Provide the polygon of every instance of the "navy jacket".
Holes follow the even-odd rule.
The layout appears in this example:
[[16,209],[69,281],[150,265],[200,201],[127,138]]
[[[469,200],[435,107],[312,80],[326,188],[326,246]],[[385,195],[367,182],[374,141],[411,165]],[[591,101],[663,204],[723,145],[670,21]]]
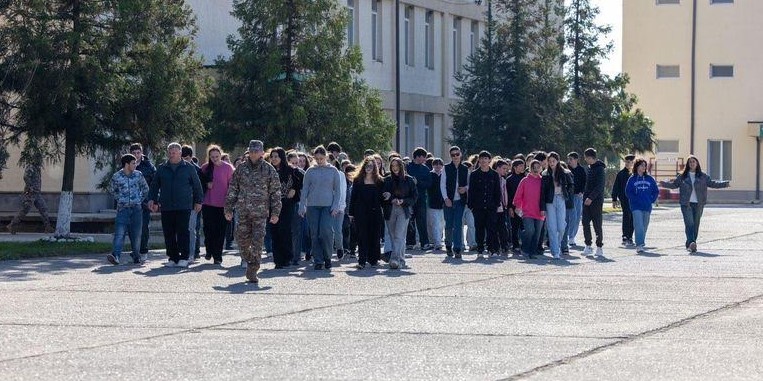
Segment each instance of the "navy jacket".
[[200,180],[195,166],[182,160],[173,171],[168,161],[158,167],[151,184],[148,199],[152,201],[160,203],[162,211],[176,211],[191,210],[194,204],[201,204],[203,200],[203,194]]

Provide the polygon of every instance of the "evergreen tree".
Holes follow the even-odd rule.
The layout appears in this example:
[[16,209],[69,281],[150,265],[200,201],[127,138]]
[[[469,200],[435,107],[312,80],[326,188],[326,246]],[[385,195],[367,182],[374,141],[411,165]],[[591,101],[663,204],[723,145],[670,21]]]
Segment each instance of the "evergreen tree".
[[382,111],[380,93],[370,89],[359,77],[362,70],[362,57],[358,48],[345,46],[345,34],[348,16],[336,0],[236,0],[233,15],[242,22],[237,36],[230,36],[227,43],[233,55],[228,59],[218,59],[219,73],[218,88],[213,102],[214,118],[211,138],[227,146],[241,145],[250,139],[258,138],[272,146],[279,145],[287,147],[302,145],[312,146],[334,140],[340,143],[354,157],[361,157],[364,148],[389,149],[395,126],[392,120]]
[[[26,151],[33,148],[46,154],[51,161],[63,160],[63,179],[56,231],[57,236],[69,236],[76,157],[83,153],[95,158],[101,167],[113,160],[108,153],[136,139],[156,148],[169,138],[192,140],[204,135],[203,125],[209,114],[205,106],[209,83],[202,75],[201,62],[194,55],[192,41],[195,30],[191,9],[180,0],[10,0],[0,3],[0,64],[0,98],[11,112],[0,113],[0,138],[3,144],[24,144]],[[33,156],[33,152],[24,152],[22,159]]]

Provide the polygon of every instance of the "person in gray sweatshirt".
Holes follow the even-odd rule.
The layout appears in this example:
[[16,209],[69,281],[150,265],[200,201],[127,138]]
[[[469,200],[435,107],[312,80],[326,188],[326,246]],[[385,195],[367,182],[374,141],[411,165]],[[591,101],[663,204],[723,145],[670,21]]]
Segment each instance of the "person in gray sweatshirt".
[[302,193],[300,199],[300,217],[306,214],[312,240],[312,252],[315,270],[331,269],[331,258],[334,239],[334,219],[339,217],[340,211],[341,191],[341,183],[345,181],[340,177],[340,172],[327,161],[327,151],[322,145],[315,148],[313,153],[316,165],[307,170],[304,177]]

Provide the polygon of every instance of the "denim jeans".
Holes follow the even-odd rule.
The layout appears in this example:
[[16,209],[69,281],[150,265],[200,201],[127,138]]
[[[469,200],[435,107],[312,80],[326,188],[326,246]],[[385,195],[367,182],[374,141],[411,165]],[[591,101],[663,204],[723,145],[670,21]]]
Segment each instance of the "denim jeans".
[[569,232],[572,227],[573,220],[575,213],[574,207],[566,210],[566,225],[564,233],[562,237],[561,246],[562,252],[569,252]]
[[685,244],[687,248],[691,242],[697,242],[700,222],[703,212],[704,206],[697,203],[691,203],[687,206],[681,206],[681,209],[685,226],[686,242]]
[[441,248],[443,245],[443,231],[444,217],[442,209],[437,209],[427,208],[427,225],[428,229],[429,242],[435,246],[435,248]]
[[333,245],[333,221],[334,217],[331,216],[331,207],[327,206],[323,207],[319,206],[308,206],[306,214],[311,234],[313,260],[315,264],[330,265]]
[[119,261],[124,243],[124,237],[126,233],[129,237],[132,250],[131,257],[137,261],[140,257],[140,247],[143,223],[143,215],[141,206],[132,206],[118,209],[116,217],[112,253]]
[[571,215],[567,223],[568,223],[567,235],[570,241],[575,242],[576,236],[580,228],[583,208],[583,202],[584,202],[582,194],[576,194],[573,198],[573,209],[571,209]]
[[526,255],[538,255],[543,253],[538,251],[538,246],[544,221],[527,217],[523,217],[523,226],[524,228],[522,238],[522,252]]
[[395,261],[401,265],[405,263],[406,236],[409,219],[406,215],[405,211],[402,206],[394,205],[390,213],[390,218],[386,222],[387,231],[389,231],[392,244],[392,254],[390,258],[390,262]]
[[647,211],[637,210],[632,211],[633,220],[633,224],[635,232],[635,244],[638,246],[644,246],[646,233],[649,225],[651,212]]
[[344,217],[344,212],[340,212],[336,217],[332,217],[333,242],[333,248],[337,250],[344,249],[343,227]]
[[445,225],[445,246],[448,248],[452,248],[459,251],[463,249],[463,241],[464,237],[463,232],[463,226],[464,204],[463,200],[456,201],[453,201],[452,207],[445,206],[443,210],[444,211]]
[[200,232],[201,222],[200,213],[198,213],[192,208],[190,212],[189,226],[188,230],[189,230],[190,241],[189,242],[189,258],[192,258],[200,249]]
[[566,227],[566,212],[565,201],[563,195],[557,194],[554,197],[552,204],[546,204],[546,223],[550,246],[551,253],[555,258],[559,258],[561,254],[561,243]]
[[477,246],[476,234],[476,230],[474,216],[471,210],[467,208],[464,209],[462,224],[466,226],[466,241],[471,250],[475,250]]

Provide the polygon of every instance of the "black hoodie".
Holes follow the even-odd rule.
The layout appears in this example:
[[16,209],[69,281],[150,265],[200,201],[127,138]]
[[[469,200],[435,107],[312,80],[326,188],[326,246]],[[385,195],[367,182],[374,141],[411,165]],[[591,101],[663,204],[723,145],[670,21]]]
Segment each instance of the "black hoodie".
[[587,175],[583,199],[590,199],[594,202],[599,202],[603,203],[604,198],[605,176],[605,165],[601,160],[597,160],[594,164],[590,165]]

